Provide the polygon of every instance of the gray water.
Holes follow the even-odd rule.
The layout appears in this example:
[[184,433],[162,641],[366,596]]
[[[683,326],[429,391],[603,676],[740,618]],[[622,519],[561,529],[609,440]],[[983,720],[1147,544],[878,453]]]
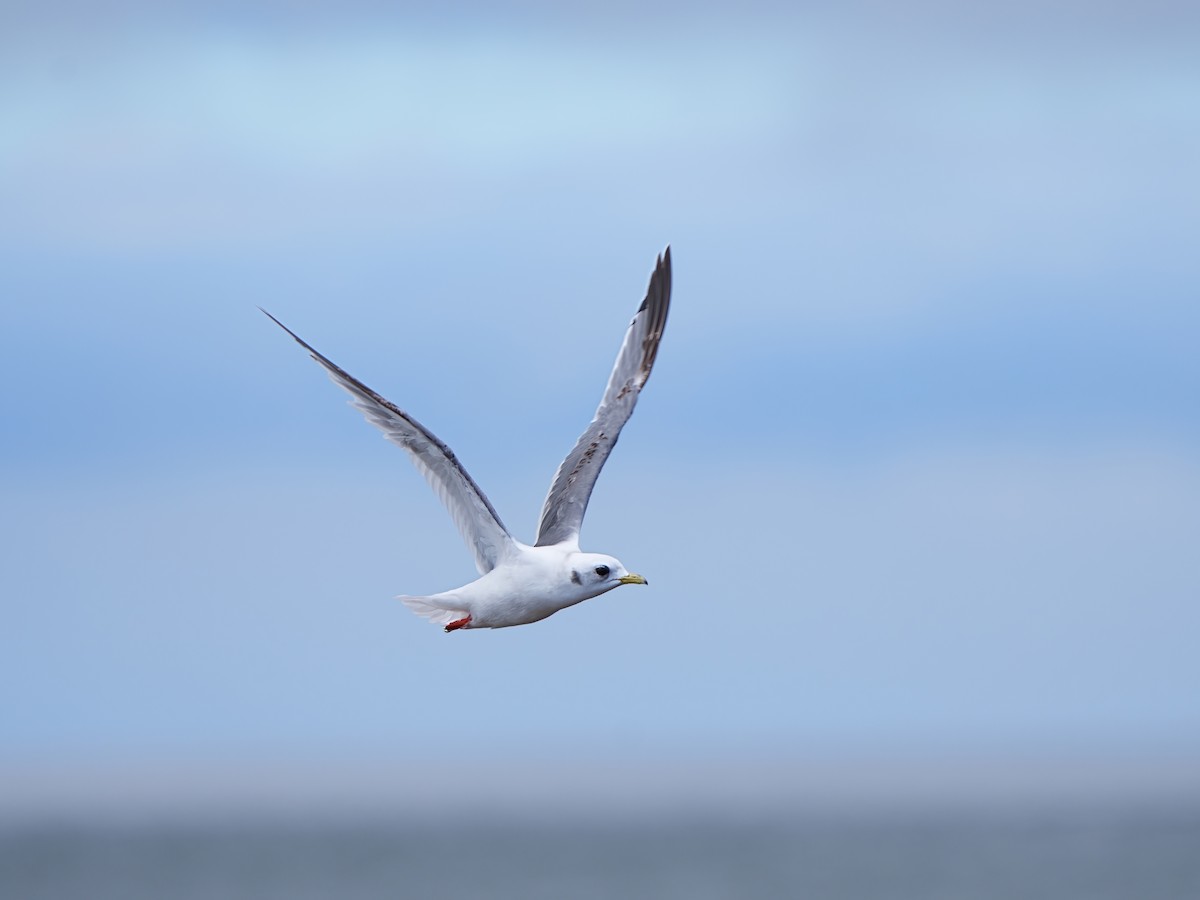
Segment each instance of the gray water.
[[1026,898],[1053,900],[1189,900],[1200,897],[1200,811],[1038,816],[984,815],[829,817],[787,822],[637,822],[579,825],[523,822],[422,827],[411,824],[92,826],[9,826],[0,831],[0,896],[14,900],[192,900],[198,898],[269,900],[420,898],[491,898],[575,900],[602,898],[681,900],[808,898],[815,900],[980,900]]

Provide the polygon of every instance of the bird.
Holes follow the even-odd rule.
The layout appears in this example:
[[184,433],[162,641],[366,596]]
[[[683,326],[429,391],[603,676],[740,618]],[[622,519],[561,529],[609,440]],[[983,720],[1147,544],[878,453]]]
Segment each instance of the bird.
[[627,329],[605,389],[592,419],[557,469],[544,501],[534,544],[525,544],[513,537],[486,496],[449,447],[412,416],[325,357],[265,309],[258,308],[305,349],[337,385],[351,395],[350,403],[388,440],[402,448],[442,501],[473,557],[480,577],[458,588],[424,596],[400,595],[397,599],[415,613],[444,628],[445,633],[487,628],[492,629],[536,623],[562,610],[625,585],[648,585],[646,577],[628,571],[614,556],[581,551],[579,539],[584,515],[598,476],[615,445],[654,366],[668,316],[672,276],[670,247],[657,257],[645,297]]

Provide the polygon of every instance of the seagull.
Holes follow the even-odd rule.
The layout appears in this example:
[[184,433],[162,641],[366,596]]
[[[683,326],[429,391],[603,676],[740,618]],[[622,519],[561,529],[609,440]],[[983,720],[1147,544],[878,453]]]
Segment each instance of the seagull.
[[658,258],[644,299],[628,328],[599,405],[591,421],[554,475],[542,509],[536,540],[531,546],[513,538],[490,502],[447,445],[413,417],[336,365],[262,308],[263,312],[300,344],[351,397],[350,403],[391,442],[403,448],[442,501],[474,558],[481,577],[461,587],[427,596],[398,596],[410,610],[451,632],[479,628],[500,628],[528,624],[627,584],[647,585],[645,577],[628,572],[619,560],[609,555],[582,552],[578,543],[582,521],[596,481],[651,372],[666,323],[671,291],[671,259],[669,246]]

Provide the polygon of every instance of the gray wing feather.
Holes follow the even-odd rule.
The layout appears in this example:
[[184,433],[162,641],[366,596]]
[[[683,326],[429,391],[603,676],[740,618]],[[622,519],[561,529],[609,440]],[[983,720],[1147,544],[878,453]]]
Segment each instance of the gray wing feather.
[[591,493],[604,463],[615,446],[621,430],[632,414],[639,394],[651,372],[667,319],[671,289],[671,258],[669,246],[658,261],[650,280],[646,296],[627,331],[605,391],[593,419],[556,472],[542,510],[536,545],[545,546],[568,541],[577,543],[582,522]]
[[415,419],[330,361],[263,309],[262,311],[311,354],[313,359],[326,369],[332,380],[352,396],[351,404],[363,413],[367,421],[382,431],[386,439],[404,449],[450,513],[457,528],[474,556],[481,575],[491,570],[515,548],[514,541],[487,498],[447,446]]

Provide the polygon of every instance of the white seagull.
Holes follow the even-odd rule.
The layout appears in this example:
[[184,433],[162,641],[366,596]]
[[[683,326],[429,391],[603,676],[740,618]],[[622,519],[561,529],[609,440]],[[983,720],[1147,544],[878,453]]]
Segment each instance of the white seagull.
[[629,573],[619,560],[607,555],[581,552],[579,542],[580,527],[595,483],[651,372],[668,315],[671,286],[670,247],[658,259],[645,297],[628,328],[602,398],[592,420],[556,472],[544,503],[534,545],[523,544],[512,536],[485,495],[444,442],[408,414],[333,363],[263,309],[268,316],[302,346],[352,398],[351,403],[392,442],[403,448],[445,505],[473,555],[481,577],[461,587],[428,596],[399,596],[404,605],[450,632],[462,629],[509,627],[537,622],[561,610],[627,584],[648,584],[643,576]]

